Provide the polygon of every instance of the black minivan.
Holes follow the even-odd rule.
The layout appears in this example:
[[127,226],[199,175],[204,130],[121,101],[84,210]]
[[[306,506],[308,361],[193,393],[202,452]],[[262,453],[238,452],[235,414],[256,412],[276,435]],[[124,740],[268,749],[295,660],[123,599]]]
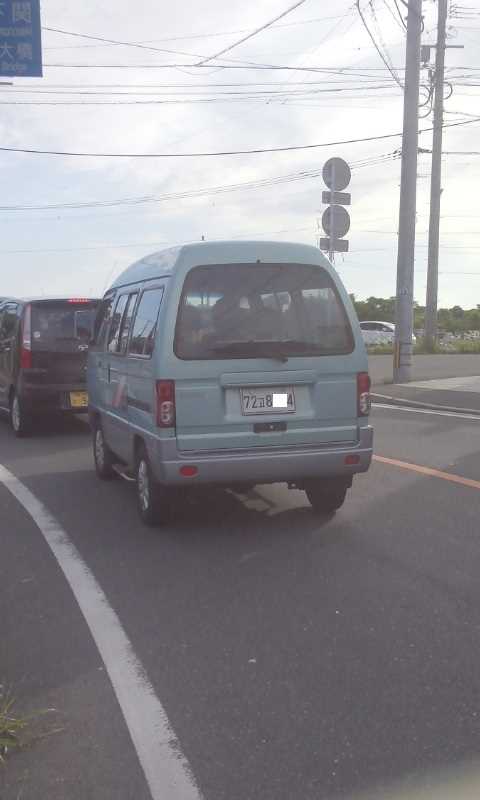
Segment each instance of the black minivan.
[[17,436],[27,435],[35,418],[53,412],[85,413],[88,409],[88,399],[86,387],[86,368],[88,348],[92,333],[99,300],[87,298],[56,299],[52,298],[16,299],[2,297],[0,301],[0,410],[9,413],[12,427]]

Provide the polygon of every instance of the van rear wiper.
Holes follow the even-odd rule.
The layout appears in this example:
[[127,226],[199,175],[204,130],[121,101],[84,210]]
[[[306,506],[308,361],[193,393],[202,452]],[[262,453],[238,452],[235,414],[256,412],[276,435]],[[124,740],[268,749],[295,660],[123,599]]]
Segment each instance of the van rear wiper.
[[222,353],[229,355],[241,356],[245,354],[246,357],[253,355],[260,357],[271,358],[285,363],[288,359],[288,355],[282,346],[283,342],[278,342],[267,340],[236,340],[219,343],[210,348],[215,352]]

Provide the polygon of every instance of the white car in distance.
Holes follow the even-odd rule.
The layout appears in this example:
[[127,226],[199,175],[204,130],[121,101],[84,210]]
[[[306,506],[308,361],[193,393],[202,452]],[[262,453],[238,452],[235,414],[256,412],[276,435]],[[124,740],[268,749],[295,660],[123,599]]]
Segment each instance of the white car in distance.
[[[360,324],[365,344],[368,346],[383,345],[390,345],[394,343],[395,330],[395,326],[392,322],[376,321],[361,321]],[[416,339],[414,333],[411,340],[415,343]]]

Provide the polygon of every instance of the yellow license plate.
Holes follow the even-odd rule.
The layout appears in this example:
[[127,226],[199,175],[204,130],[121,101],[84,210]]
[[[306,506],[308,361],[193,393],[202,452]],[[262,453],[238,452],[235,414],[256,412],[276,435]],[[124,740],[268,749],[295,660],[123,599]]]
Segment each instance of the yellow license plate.
[[88,396],[87,392],[80,391],[78,392],[70,392],[70,404],[72,408],[83,408],[88,406]]

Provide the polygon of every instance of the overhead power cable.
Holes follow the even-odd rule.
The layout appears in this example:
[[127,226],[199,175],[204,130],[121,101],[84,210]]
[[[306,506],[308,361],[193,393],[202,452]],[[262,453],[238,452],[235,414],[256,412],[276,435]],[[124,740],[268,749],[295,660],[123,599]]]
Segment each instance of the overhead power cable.
[[222,56],[260,33],[270,27],[275,23],[286,16],[294,10],[304,4],[307,0],[298,0],[297,2],[269,21],[232,44],[224,48],[216,53],[201,60],[196,66],[202,66]]
[[398,3],[398,0],[393,0],[395,6],[398,13],[399,18],[404,29],[406,30],[407,26],[405,21]]
[[[234,192],[241,190],[253,190],[272,187],[277,185],[317,178],[321,175],[321,168],[304,171],[239,183],[188,190],[156,196],[127,197],[108,200],[35,205],[31,204],[0,206],[0,213],[15,212],[48,211],[98,209],[117,207],[125,207],[154,204],[183,199],[191,199]],[[400,151],[389,153],[381,154],[350,163],[352,170],[383,164],[400,157]]]
[[392,77],[399,87],[403,90],[403,85],[385,56],[382,52],[378,44],[369,27],[360,4],[360,0],[355,0],[355,4],[363,25],[378,54],[388,70]]
[[[46,150],[31,148],[0,147],[0,152],[6,152],[37,155],[46,155],[72,157],[117,158],[185,158],[216,157],[240,155],[251,155],[284,152],[302,151],[335,146],[385,140],[402,136],[401,131],[387,134],[305,145],[296,145],[268,148],[257,148],[225,151],[180,153],[101,153]],[[480,122],[479,118],[444,124],[443,128],[449,128],[462,126]],[[433,127],[419,130],[419,134],[433,131]]]
[[[274,23],[269,22],[255,31],[251,32],[240,40],[223,49],[221,52],[211,56],[206,56],[196,53],[162,48],[148,44],[121,40],[109,38],[97,35],[87,34],[44,26],[42,30],[59,34],[95,41],[104,44],[128,47],[154,52],[163,53],[171,55],[181,55],[190,58],[195,58],[200,59],[198,62],[169,65],[176,68],[186,68],[201,67],[206,65],[211,61],[223,54],[230,51],[243,42],[251,38],[262,30]],[[307,1],[305,0],[300,0],[294,5],[275,18],[275,22],[285,16],[293,10]]]
[[[126,43],[105,40],[97,36],[98,45],[46,46],[48,47],[43,47],[43,51],[95,48],[103,46],[112,46],[124,44],[124,46],[146,45],[166,42],[183,41],[187,41],[237,35],[249,32],[249,29],[237,29],[232,31],[224,31],[208,33],[166,37],[161,39],[145,40],[140,42]],[[300,20],[293,22],[281,23],[273,25],[274,28],[290,27],[327,21],[334,19],[341,19],[339,15],[333,16],[319,17]],[[83,38],[90,38],[84,35],[71,33],[63,30],[43,27],[43,30],[62,34],[83,36]]]

